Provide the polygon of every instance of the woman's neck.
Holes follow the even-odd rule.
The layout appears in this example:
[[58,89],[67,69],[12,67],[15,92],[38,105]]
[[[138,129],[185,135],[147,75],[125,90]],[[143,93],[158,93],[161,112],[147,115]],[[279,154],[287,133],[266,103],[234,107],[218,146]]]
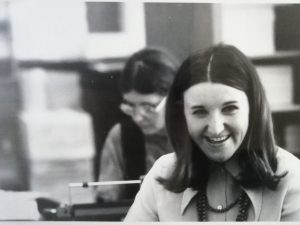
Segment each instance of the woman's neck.
[[[209,172],[209,177],[206,189],[206,192],[209,205],[214,208],[226,207],[237,199],[241,193],[241,189],[237,182],[236,183],[235,174],[236,160],[231,160],[221,164],[219,163],[210,163]],[[228,217],[227,219],[231,220],[231,219],[235,220],[236,215],[237,207],[221,215],[212,213],[214,218],[222,220],[224,217]]]

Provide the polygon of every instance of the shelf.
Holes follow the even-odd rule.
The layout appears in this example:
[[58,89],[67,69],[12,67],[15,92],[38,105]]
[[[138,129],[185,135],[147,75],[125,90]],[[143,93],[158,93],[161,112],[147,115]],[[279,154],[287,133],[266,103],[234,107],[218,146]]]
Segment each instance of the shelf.
[[273,114],[276,113],[276,114],[281,113],[299,113],[300,116],[300,104],[285,104],[283,105],[276,105],[272,106],[271,104],[271,109]]
[[25,60],[27,61],[22,60],[18,60],[17,63],[19,67],[23,69],[29,68],[39,67],[47,69],[58,70],[80,70],[85,69],[88,67],[88,63],[84,60],[83,60],[77,59],[79,60],[75,60],[63,61],[65,60],[59,61],[54,61],[34,60]]
[[122,71],[125,65],[125,63],[127,59],[126,57],[119,57],[117,58],[108,58],[97,60],[90,60],[90,68],[94,70],[99,72],[99,74],[103,74],[107,72],[111,72],[116,71],[114,72],[121,71]]
[[294,50],[296,51],[280,51],[273,53],[275,54],[270,54],[258,56],[255,56],[249,57],[255,65],[274,64],[284,64],[288,63],[289,64],[296,61],[296,60],[300,60],[300,51]]
[[300,117],[300,105],[292,104],[288,104],[290,105],[285,105],[273,107],[270,108],[274,109],[272,111],[272,117],[274,124],[275,133],[280,134],[279,136],[282,136],[279,138],[282,138],[281,143],[285,143],[284,139],[286,139],[285,130],[288,126],[293,125],[299,125]]

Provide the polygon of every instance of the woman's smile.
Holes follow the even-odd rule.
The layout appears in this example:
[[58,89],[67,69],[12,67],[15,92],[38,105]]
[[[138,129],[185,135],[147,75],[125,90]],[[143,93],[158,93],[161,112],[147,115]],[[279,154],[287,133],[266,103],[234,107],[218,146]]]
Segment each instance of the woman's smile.
[[225,136],[213,137],[209,137],[207,136],[205,137],[207,141],[211,144],[216,145],[221,144],[227,141],[230,137],[230,135],[223,135]]

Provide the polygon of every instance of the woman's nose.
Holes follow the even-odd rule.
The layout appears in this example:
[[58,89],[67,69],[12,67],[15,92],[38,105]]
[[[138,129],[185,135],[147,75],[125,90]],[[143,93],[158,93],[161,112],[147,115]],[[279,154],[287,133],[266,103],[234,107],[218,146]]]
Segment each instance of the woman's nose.
[[133,120],[137,123],[138,123],[144,120],[144,116],[142,111],[138,108],[135,108],[132,115],[131,116]]
[[208,124],[207,130],[210,135],[219,135],[224,129],[224,119],[220,116],[212,116],[209,121]]

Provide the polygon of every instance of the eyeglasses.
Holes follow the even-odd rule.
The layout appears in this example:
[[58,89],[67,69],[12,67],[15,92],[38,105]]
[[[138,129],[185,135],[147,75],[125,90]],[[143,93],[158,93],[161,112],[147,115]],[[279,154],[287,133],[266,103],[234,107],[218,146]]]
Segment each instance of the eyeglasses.
[[166,97],[164,97],[157,105],[153,105],[148,103],[144,103],[138,104],[136,105],[125,100],[121,103],[120,108],[124,113],[128,115],[133,115],[135,112],[136,114],[137,109],[142,110],[144,113],[149,114],[153,114],[158,113],[162,109],[165,104],[166,100]]

